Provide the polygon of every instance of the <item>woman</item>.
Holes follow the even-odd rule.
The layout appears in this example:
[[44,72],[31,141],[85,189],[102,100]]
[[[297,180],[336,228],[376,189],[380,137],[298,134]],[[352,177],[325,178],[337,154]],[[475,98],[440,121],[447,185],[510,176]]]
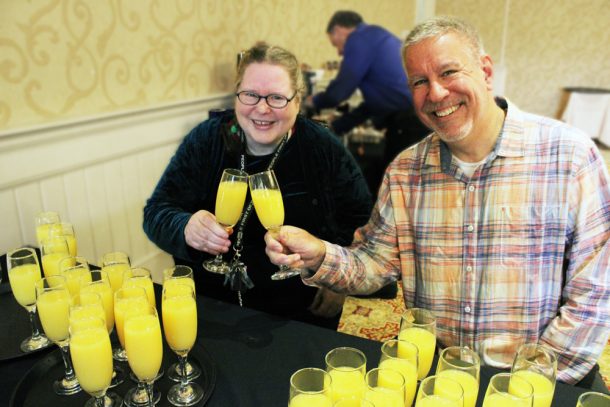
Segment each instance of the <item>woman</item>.
[[[228,233],[215,219],[214,212],[217,189],[223,169],[242,167],[249,175],[266,170],[273,156],[278,155],[273,168],[283,195],[286,223],[304,228],[324,239],[340,244],[350,244],[354,230],[368,220],[372,203],[372,198],[361,172],[353,158],[333,134],[324,127],[299,115],[304,84],[298,61],[292,54],[282,48],[260,44],[244,53],[238,67],[234,110],[202,122],[187,135],[169,164],[144,209],[144,229],[151,240],[174,257],[176,262],[193,267],[198,293],[234,303],[238,301],[237,293],[224,284],[225,276],[203,271],[202,262],[222,252],[226,261],[232,260],[236,233]],[[278,268],[271,264],[265,254],[264,229],[253,211],[244,226],[242,259],[254,286],[241,292],[242,305],[291,318],[336,329],[344,297],[332,292],[305,286],[298,277],[274,282],[269,276]]]

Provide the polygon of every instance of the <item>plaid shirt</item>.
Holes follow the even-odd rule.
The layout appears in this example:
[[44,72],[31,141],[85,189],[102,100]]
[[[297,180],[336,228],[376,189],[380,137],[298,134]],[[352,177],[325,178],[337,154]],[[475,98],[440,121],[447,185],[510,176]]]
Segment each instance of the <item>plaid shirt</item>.
[[437,336],[440,346],[463,345],[477,350],[486,364],[509,368],[518,344],[540,342],[552,348],[558,355],[558,380],[570,383],[580,380],[592,367],[603,350],[610,330],[610,189],[608,171],[594,143],[579,131],[560,122],[523,112],[503,99],[497,100],[508,109],[504,125],[493,152],[469,179],[458,167],[446,145],[434,134],[400,154],[386,172],[376,205],[368,224],[357,230],[352,246],[348,249],[326,243],[326,257],[319,272],[304,280],[307,284],[326,285],[350,293],[368,293],[394,280],[402,279],[406,306],[431,309],[437,317]]

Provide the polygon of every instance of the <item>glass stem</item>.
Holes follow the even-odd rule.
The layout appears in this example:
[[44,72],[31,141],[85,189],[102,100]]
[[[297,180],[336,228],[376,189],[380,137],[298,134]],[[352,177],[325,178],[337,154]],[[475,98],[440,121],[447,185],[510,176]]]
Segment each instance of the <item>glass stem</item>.
[[95,397],[95,403],[96,407],[104,407],[105,405],[105,395],[100,396],[102,397]]
[[147,393],[148,404],[150,407],[154,407],[154,403],[153,384],[154,382],[152,381],[148,383],[143,384],[145,385],[146,395]]
[[29,310],[28,311],[31,328],[32,333],[31,337],[35,340],[39,339],[41,337],[36,321],[36,308],[34,307],[33,309]]
[[182,389],[186,388],[188,384],[187,363],[187,356],[186,354],[184,355],[178,355],[178,359],[180,368],[181,375],[180,373],[180,385]]
[[71,358],[69,352],[69,346],[67,345],[63,345],[65,346],[60,346],[60,348],[65,369],[65,380],[71,381],[75,379],[75,374],[72,365]]

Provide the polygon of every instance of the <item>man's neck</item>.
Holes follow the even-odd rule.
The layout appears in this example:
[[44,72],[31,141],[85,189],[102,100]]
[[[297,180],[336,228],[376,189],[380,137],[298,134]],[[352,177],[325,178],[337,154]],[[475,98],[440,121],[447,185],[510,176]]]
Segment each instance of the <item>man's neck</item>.
[[493,149],[499,136],[504,123],[505,111],[494,103],[487,116],[489,119],[477,126],[477,130],[461,141],[448,146],[454,156],[465,162],[479,162],[489,155]]

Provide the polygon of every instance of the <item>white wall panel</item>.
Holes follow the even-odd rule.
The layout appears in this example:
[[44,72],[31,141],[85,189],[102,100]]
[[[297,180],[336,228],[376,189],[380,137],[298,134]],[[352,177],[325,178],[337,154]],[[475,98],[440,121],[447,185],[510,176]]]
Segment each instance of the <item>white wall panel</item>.
[[215,97],[182,102],[146,109],[117,113],[40,127],[0,132],[0,229],[0,254],[21,245],[36,245],[35,230],[35,216],[42,211],[58,211],[63,221],[72,223],[76,232],[79,254],[96,264],[103,253],[120,250],[129,254],[133,265],[148,267],[159,280],[162,269],[172,264],[171,257],[161,251],[147,239],[142,229],[143,207],[175,150],[188,131],[205,117],[209,109],[227,106],[232,98],[226,94]]

